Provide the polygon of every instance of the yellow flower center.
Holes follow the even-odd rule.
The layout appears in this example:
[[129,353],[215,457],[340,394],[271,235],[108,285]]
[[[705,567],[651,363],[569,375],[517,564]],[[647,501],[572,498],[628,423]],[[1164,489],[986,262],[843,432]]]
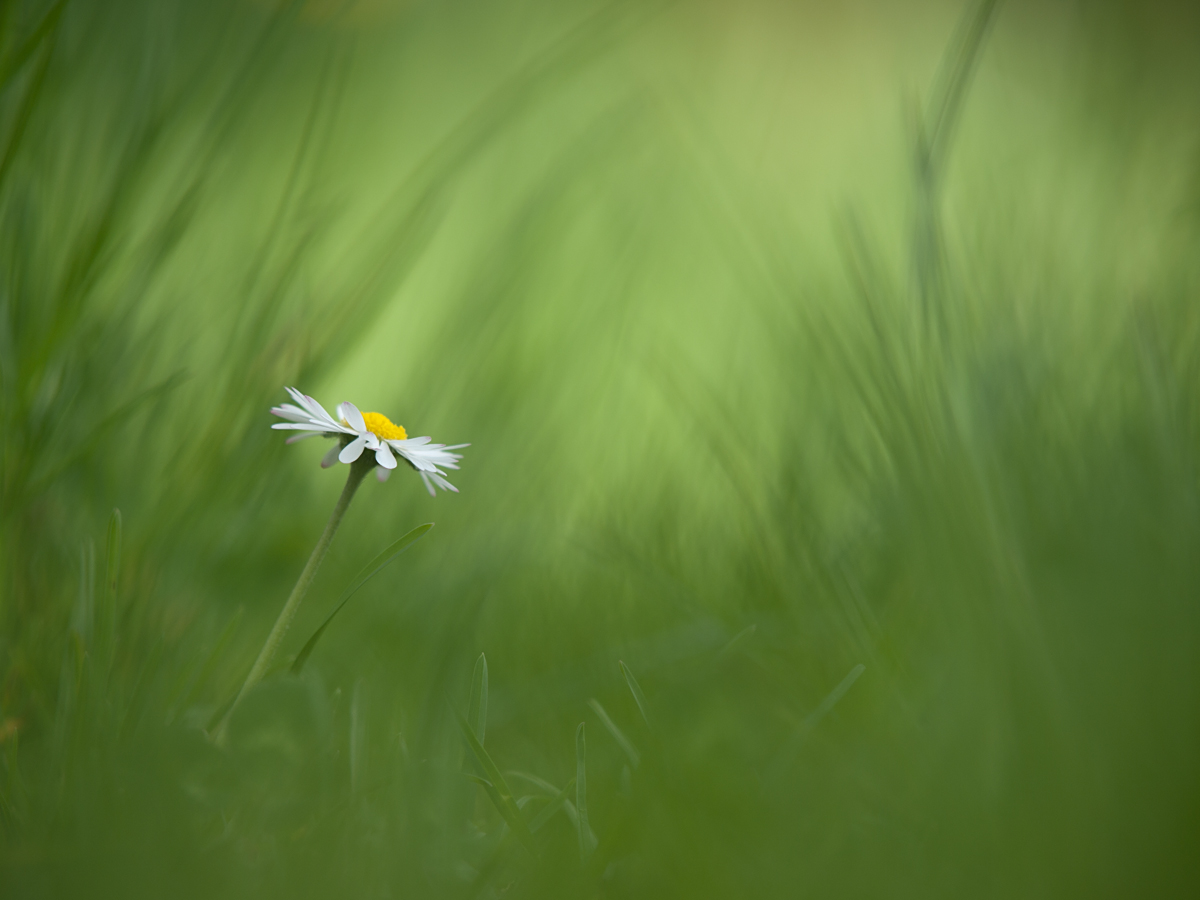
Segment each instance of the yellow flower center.
[[384,440],[404,440],[408,437],[404,428],[391,422],[385,415],[374,412],[363,412],[363,416],[367,430]]

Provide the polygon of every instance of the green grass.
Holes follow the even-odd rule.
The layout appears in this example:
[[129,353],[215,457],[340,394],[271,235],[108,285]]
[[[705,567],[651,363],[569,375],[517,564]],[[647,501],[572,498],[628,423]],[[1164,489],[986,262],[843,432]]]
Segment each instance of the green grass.
[[[1200,825],[1200,154],[1200,19],[1185,3],[505,3],[29,1],[0,5],[0,878],[3,896],[708,897],[1187,897],[1197,892]],[[225,741],[209,737],[238,691],[334,505],[346,471],[319,469],[323,441],[285,446],[268,413],[288,383],[331,405],[346,399],[442,442],[469,442],[455,493],[429,498],[412,472],[364,483],[268,675],[231,711]]]

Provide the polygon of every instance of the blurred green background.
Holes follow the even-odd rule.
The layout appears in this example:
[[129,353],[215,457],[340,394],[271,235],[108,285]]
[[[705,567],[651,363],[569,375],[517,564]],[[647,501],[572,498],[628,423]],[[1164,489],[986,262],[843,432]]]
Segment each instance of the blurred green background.
[[[4,897],[1197,897],[1200,878],[1200,8],[1189,2],[1113,2],[426,0],[8,0],[0,8],[0,888]],[[413,472],[364,484],[287,640],[279,670],[237,706],[223,747],[208,732],[244,678],[334,504],[347,470],[318,468],[323,441],[288,446],[269,426],[287,383],[332,406],[345,399],[445,443],[470,442],[453,493],[430,498]],[[437,527],[352,598],[297,677],[285,667],[361,568],[391,541],[427,520]],[[453,712],[469,715],[483,755],[466,743]],[[512,792],[522,819],[472,777]]]

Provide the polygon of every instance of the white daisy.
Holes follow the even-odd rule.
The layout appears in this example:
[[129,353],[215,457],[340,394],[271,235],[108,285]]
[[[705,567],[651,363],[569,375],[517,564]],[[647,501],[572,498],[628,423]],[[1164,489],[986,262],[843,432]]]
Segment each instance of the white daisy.
[[340,440],[323,458],[321,465],[327,468],[337,462],[348,464],[357,461],[365,450],[373,450],[378,467],[377,478],[384,482],[397,464],[396,455],[402,457],[418,472],[431,495],[436,495],[435,487],[457,492],[456,488],[446,479],[443,468],[457,470],[462,455],[450,452],[470,445],[464,444],[449,446],[431,443],[431,437],[408,438],[404,428],[391,422],[385,415],[373,412],[361,413],[353,403],[343,402],[337,408],[337,420],[314,399],[290,387],[286,389],[296,405],[286,403],[271,409],[271,413],[290,421],[271,425],[273,429],[298,431],[302,433],[289,438],[288,443],[323,434],[337,436]]

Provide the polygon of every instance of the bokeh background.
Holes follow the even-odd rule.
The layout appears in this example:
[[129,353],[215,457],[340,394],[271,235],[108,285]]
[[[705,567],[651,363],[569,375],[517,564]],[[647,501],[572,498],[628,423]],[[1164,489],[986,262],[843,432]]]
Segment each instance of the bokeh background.
[[[1197,897],[1200,881],[1200,8],[1188,2],[781,0],[302,0],[11,0],[0,5],[0,886],[4,897]],[[280,668],[235,709],[224,745],[209,734],[242,681],[341,491],[346,467],[320,470],[321,440],[289,446],[268,427],[285,385],[387,414],[414,434],[470,444],[453,493],[430,498],[412,472],[363,486],[286,642]],[[431,520],[437,527],[353,597],[297,677],[285,668],[362,566],[402,533]],[[533,834],[527,842],[475,778],[497,779],[465,741],[454,712],[468,714]]]

